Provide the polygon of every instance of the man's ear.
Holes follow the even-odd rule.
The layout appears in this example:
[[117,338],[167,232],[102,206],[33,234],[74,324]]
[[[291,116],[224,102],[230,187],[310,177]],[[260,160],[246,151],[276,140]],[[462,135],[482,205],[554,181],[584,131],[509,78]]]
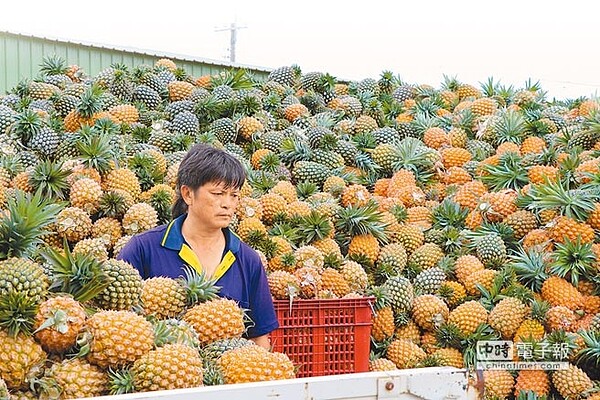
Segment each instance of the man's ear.
[[183,185],[180,188],[180,192],[183,199],[188,206],[192,205],[193,199],[193,191],[189,186]]

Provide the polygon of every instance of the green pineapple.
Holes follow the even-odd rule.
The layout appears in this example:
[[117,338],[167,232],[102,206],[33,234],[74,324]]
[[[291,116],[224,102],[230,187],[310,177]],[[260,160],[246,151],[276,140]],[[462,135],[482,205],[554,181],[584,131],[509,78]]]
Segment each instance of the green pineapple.
[[231,118],[221,118],[214,121],[209,125],[208,130],[216,135],[217,139],[223,143],[234,143],[237,138],[237,131],[234,123]]
[[162,99],[159,93],[151,87],[146,85],[141,84],[141,85],[136,86],[132,93],[132,102],[140,102],[144,104],[147,108],[153,110],[158,108],[162,104]]
[[330,170],[327,166],[320,163],[315,162],[311,161],[299,161],[294,164],[292,172],[292,177],[295,182],[311,182],[316,184],[320,186],[330,174]]
[[390,277],[382,286],[382,289],[389,294],[388,301],[394,312],[394,314],[400,314],[408,312],[411,310],[412,304],[414,297],[414,290],[413,286],[407,278],[400,276]]
[[189,111],[183,111],[185,112],[178,113],[173,119],[169,127],[170,131],[182,134],[192,135],[198,132],[199,128],[199,121],[195,114]]
[[33,134],[29,143],[30,148],[41,155],[42,157],[47,158],[52,157],[57,150],[61,140],[62,135],[57,132],[53,129],[47,126],[44,126],[37,132]]
[[507,251],[504,241],[500,235],[496,233],[491,233],[481,237],[476,240],[475,248],[477,256],[483,264],[493,267],[501,266],[506,261]]
[[274,81],[280,84],[290,87],[294,86],[301,76],[301,69],[297,66],[283,66],[271,71],[268,77],[268,81]]
[[142,288],[142,279],[138,271],[132,266],[125,261],[113,259],[110,259],[103,263],[102,269],[108,278],[108,287],[95,297],[95,304],[100,308],[107,310],[130,310],[139,305]]
[[423,294],[435,294],[440,288],[442,284],[446,278],[446,274],[442,268],[436,267],[431,267],[420,272],[415,278],[413,283],[415,292],[420,295]]

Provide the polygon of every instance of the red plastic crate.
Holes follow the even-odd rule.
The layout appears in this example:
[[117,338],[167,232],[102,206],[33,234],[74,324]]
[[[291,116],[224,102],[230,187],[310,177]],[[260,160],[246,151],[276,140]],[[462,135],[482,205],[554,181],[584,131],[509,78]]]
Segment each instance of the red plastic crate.
[[274,351],[286,353],[298,368],[296,376],[301,377],[332,375],[368,371],[369,360],[372,307],[373,298],[328,299],[296,299],[291,303],[287,300],[273,300],[280,327],[271,334],[271,341]]

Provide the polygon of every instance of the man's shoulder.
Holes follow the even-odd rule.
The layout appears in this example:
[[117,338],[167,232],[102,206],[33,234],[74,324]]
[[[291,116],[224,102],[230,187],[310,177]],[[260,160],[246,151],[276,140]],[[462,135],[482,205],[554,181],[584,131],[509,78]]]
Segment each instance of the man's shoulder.
[[258,262],[259,266],[260,264],[260,255],[251,247],[247,244],[243,242],[240,242],[240,246],[238,251],[235,257],[241,259],[239,260],[248,261],[253,261]]
[[155,227],[137,234],[133,237],[138,241],[144,243],[149,242],[160,241],[163,237],[167,228],[167,225],[162,225]]

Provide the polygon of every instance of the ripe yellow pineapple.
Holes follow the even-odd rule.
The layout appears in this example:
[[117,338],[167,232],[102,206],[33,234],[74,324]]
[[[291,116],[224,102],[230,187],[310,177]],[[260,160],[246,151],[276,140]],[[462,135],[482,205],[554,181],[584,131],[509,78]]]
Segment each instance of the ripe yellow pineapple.
[[393,336],[394,335],[395,329],[394,321],[394,317],[392,309],[388,306],[384,306],[373,313],[372,320],[372,324],[371,335],[375,341],[382,341]]
[[91,236],[94,238],[103,238],[110,250],[123,235],[123,232],[121,224],[117,219],[108,217],[104,217],[96,220],[92,227],[92,231]]
[[461,167],[467,162],[471,160],[472,156],[470,152],[463,148],[457,147],[448,147],[440,150],[441,160],[445,168],[457,167]]
[[390,360],[386,358],[378,358],[369,361],[369,371],[373,372],[378,371],[392,371],[397,369],[395,363]]
[[466,290],[464,286],[460,283],[455,281],[444,281],[439,289],[439,293],[444,293],[445,295],[443,297],[451,308],[454,308],[464,300],[466,296]]
[[370,261],[374,263],[378,258],[380,250],[380,246],[378,240],[373,236],[369,234],[364,235],[359,235],[352,237],[348,249],[348,256],[356,256],[361,255],[367,257]]
[[177,389],[198,387],[203,385],[203,375],[202,360],[199,355],[197,350],[190,347],[184,344],[167,344],[145,354],[134,362],[131,372],[133,376],[133,385],[136,391],[140,392]]
[[104,238],[88,238],[77,242],[73,248],[72,253],[75,254],[87,254],[91,255],[100,261],[106,261],[108,258],[108,251],[106,241]]
[[564,306],[552,306],[546,313],[546,324],[548,331],[561,330],[569,332],[573,332],[578,329],[577,316],[574,311]]
[[550,276],[543,284],[541,290],[541,297],[553,306],[564,306],[572,310],[577,310],[582,307],[583,297],[581,293],[569,282],[564,279],[557,276]]
[[447,146],[451,145],[450,139],[447,134],[442,128],[436,127],[431,127],[426,130],[423,135],[423,142],[429,147],[435,149],[439,149],[443,146]]
[[488,291],[492,288],[493,284],[495,278],[499,271],[488,269],[484,269],[482,270],[474,272],[467,277],[464,284],[466,290],[469,295],[475,295],[480,294],[480,292],[476,285],[480,285]]
[[458,350],[454,348],[439,348],[432,353],[433,357],[438,361],[438,366],[449,366],[457,368],[464,368],[464,362],[462,353]]
[[514,391],[515,396],[518,396],[520,391],[533,391],[538,396],[548,396],[550,389],[550,380],[546,371],[542,370],[519,370],[516,380]]
[[579,222],[572,218],[565,216],[558,216],[552,222],[549,231],[552,238],[555,242],[563,243],[567,237],[572,243],[578,239],[583,243],[592,243],[594,240],[594,231],[592,227],[585,223]]
[[104,191],[108,191],[116,189],[120,189],[126,191],[132,196],[134,200],[137,199],[141,192],[140,182],[134,172],[126,168],[118,168],[112,170],[103,177],[102,187]]
[[454,201],[463,207],[467,208],[471,210],[475,209],[479,203],[480,198],[487,192],[486,186],[479,180],[475,180],[466,183],[459,188],[454,195]]
[[300,284],[298,278],[292,273],[282,270],[276,270],[269,273],[268,278],[269,289],[274,299],[290,299],[298,295]]
[[511,339],[523,321],[527,312],[527,307],[519,299],[512,297],[506,297],[499,301],[491,311],[489,315],[490,326],[496,330],[505,339]]
[[108,109],[108,112],[114,117],[121,123],[131,124],[139,121],[139,113],[136,107],[132,105],[128,104],[121,104],[112,107]]
[[155,209],[149,203],[136,203],[127,210],[122,220],[122,224],[125,234],[132,235],[143,232],[158,225],[158,215]]
[[320,281],[321,277],[319,270],[315,267],[306,266],[298,268],[293,272],[299,282],[299,286],[300,290],[299,294],[301,298],[315,298],[317,290],[320,285]]
[[539,321],[532,319],[525,319],[520,325],[515,334],[513,341],[518,342],[526,341],[532,339],[537,340],[541,340],[545,334],[545,330],[543,325]]
[[242,197],[239,202],[236,210],[236,214],[238,218],[243,219],[249,217],[254,217],[262,220],[263,210],[260,200],[250,197]]
[[177,316],[184,311],[186,304],[186,290],[179,282],[171,278],[165,277],[154,277],[143,281],[141,300],[145,315],[152,315],[159,319],[172,318]]
[[271,187],[270,192],[275,193],[281,196],[285,199],[288,204],[298,200],[297,194],[296,192],[296,188],[291,182],[287,181],[281,180],[272,188]]
[[486,400],[503,399],[508,398],[513,391],[514,385],[514,379],[511,373],[507,370],[483,370],[484,390],[484,399]]
[[512,228],[513,228],[514,236],[517,239],[521,239],[528,233],[533,230],[537,228],[537,220],[534,214],[526,210],[518,210],[505,217],[503,222]]
[[108,393],[109,387],[109,379],[106,372],[82,359],[78,358],[72,359],[64,359],[62,362],[53,364],[48,373],[49,377],[55,381],[62,390],[61,398],[70,399],[93,397],[101,396]]
[[46,354],[38,343],[36,343],[32,337],[28,337],[21,333],[14,337],[10,336],[4,329],[0,329],[0,361],[0,376],[5,382],[8,388],[14,390],[27,387],[31,378],[35,378],[43,362],[46,358]]
[[425,351],[412,341],[404,339],[396,339],[389,345],[385,356],[394,363],[398,369],[415,368],[426,356]]
[[208,344],[220,339],[239,337],[245,332],[244,319],[244,312],[235,301],[223,298],[217,298],[197,305],[187,310],[183,316],[183,320],[191,325],[197,331],[199,340],[202,345]]
[[236,228],[236,232],[240,237],[243,241],[247,242],[250,236],[254,233],[261,233],[265,235],[267,234],[267,230],[264,224],[259,218],[255,217],[248,217],[241,220]]
[[426,294],[414,298],[412,306],[412,316],[417,325],[424,330],[429,331],[433,331],[447,320],[449,315],[449,309],[445,302],[440,298],[434,295]]
[[318,292],[317,295],[319,297],[325,296],[327,298],[332,297],[328,294],[332,293],[336,297],[341,298],[351,292],[350,287],[348,282],[340,272],[332,268],[325,268],[322,273],[319,285],[317,289]]
[[86,325],[87,330],[91,336],[90,348],[87,357],[89,362],[104,369],[110,368],[117,368],[133,362],[151,350],[154,344],[154,331],[152,325],[143,317],[129,311],[114,311],[101,311],[88,318]]
[[167,89],[169,94],[169,101],[178,101],[188,99],[191,95],[195,87],[194,85],[188,82],[180,81],[172,81],[167,85]]
[[70,242],[77,242],[89,236],[92,230],[92,221],[88,213],[82,209],[75,207],[68,207],[60,211],[56,218],[55,226],[57,231],[61,236],[66,238]]
[[64,296],[55,296],[41,303],[38,311],[35,317],[34,330],[35,328],[35,337],[46,351],[52,353],[63,353],[75,345],[79,332],[85,323],[86,316],[85,311],[79,302],[70,297]]
[[263,213],[262,219],[265,224],[270,225],[274,222],[274,218],[279,214],[286,214],[287,203],[284,197],[274,192],[270,192],[260,197],[260,202],[262,206]]
[[577,398],[584,392],[592,388],[593,387],[593,383],[589,376],[581,369],[575,365],[569,364],[568,369],[554,371],[552,374],[552,383],[559,394],[565,398]]
[[350,291],[356,292],[360,292],[364,291],[367,287],[368,283],[368,276],[365,270],[362,265],[356,262],[349,260],[345,260],[342,264],[340,268],[340,272],[346,282],[348,283]]
[[306,245],[300,247],[295,250],[293,254],[296,261],[296,268],[309,267],[315,267],[321,274],[324,266],[324,255],[321,250],[312,245]]
[[284,115],[286,119],[290,122],[292,122],[299,117],[306,116],[310,116],[310,112],[306,106],[300,103],[294,103],[296,104],[291,104],[284,108]]
[[474,272],[483,270],[485,268],[483,264],[476,256],[470,255],[463,255],[456,259],[454,270],[458,281],[464,285],[467,281],[467,278]]
[[353,184],[348,186],[343,190],[341,198],[341,203],[344,207],[353,206],[362,206],[366,205],[371,197],[371,195],[367,188],[362,185],[357,184]]
[[482,304],[474,300],[470,300],[458,306],[448,314],[448,322],[456,325],[460,329],[463,334],[468,335],[474,332],[479,325],[488,321],[488,312]]
[[70,202],[72,206],[80,208],[84,210],[89,214],[93,214],[98,211],[100,199],[103,193],[100,184],[91,178],[82,178],[73,183],[70,190]]
[[395,339],[404,339],[409,340],[413,342],[418,345],[422,344],[421,343],[422,332],[415,322],[411,318],[407,323],[396,328],[395,333]]
[[247,345],[226,352],[216,361],[223,375],[225,384],[236,383],[267,381],[295,378],[294,365],[287,355],[277,352],[271,352],[257,345]]
[[409,265],[413,265],[420,269],[426,269],[430,268],[434,266],[444,257],[444,253],[442,249],[436,244],[432,243],[425,243],[414,251],[410,256],[408,260]]
[[255,133],[262,131],[264,129],[263,125],[256,117],[246,116],[239,119],[237,123],[237,129],[239,134],[246,140],[250,140]]

